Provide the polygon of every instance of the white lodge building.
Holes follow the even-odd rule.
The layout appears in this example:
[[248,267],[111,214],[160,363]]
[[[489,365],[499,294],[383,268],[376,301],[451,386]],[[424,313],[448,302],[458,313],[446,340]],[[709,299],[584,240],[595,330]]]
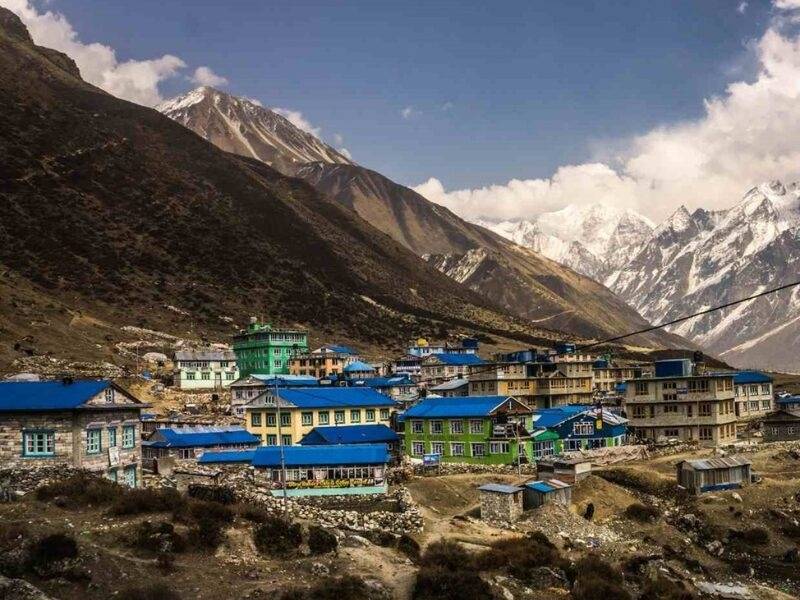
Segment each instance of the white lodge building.
[[202,350],[177,351],[174,356],[174,364],[173,381],[175,387],[184,390],[217,390],[228,387],[239,378],[239,373],[234,352],[230,350],[221,350],[208,349]]
[[674,375],[634,379],[628,382],[624,405],[631,433],[648,440],[659,441],[674,439],[685,441],[697,440],[702,446],[711,447],[733,443],[737,438],[736,422],[737,418],[734,403],[733,373],[728,374]]

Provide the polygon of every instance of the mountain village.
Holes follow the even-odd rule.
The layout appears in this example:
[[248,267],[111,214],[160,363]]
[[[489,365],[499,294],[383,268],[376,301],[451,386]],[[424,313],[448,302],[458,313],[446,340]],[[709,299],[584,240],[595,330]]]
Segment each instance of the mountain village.
[[800,387],[798,367],[800,187],[762,182],[725,210],[679,209],[659,226],[630,209],[576,203],[523,220],[468,220],[422,194],[354,161],[345,147],[329,145],[290,112],[192,80],[198,88],[166,101],[157,93],[146,106],[116,97],[82,73],[74,58],[37,42],[45,23],[64,26],[65,17],[25,4],[25,10],[0,8],[0,152],[3,158],[0,212],[0,600],[176,600],[228,598],[246,600],[658,600],[781,600],[800,597]]

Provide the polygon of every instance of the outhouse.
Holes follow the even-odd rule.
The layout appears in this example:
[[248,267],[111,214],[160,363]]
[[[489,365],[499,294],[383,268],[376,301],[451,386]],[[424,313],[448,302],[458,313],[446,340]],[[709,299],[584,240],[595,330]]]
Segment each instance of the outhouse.
[[523,495],[523,508],[526,510],[537,508],[548,503],[555,503],[569,506],[571,502],[572,486],[558,479],[550,479],[546,481],[536,481],[525,484]]
[[703,492],[739,488],[751,482],[751,461],[740,457],[726,457],[722,458],[716,458],[680,461],[676,466],[677,483],[692,493],[698,494]]
[[489,522],[512,523],[522,515],[523,509],[523,488],[517,486],[491,483],[479,487],[481,507],[481,519]]

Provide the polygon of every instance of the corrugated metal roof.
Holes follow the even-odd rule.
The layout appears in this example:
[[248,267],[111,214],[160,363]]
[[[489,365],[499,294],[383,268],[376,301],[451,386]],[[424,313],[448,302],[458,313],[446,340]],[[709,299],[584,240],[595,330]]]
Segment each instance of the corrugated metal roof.
[[747,465],[752,465],[751,461],[742,457],[723,457],[719,458],[699,459],[682,461],[688,464],[693,468],[697,470],[708,470],[728,468]]
[[518,492],[523,491],[523,488],[511,485],[499,484],[491,483],[483,485],[478,488],[480,491],[484,491],[497,493],[512,494]]
[[525,484],[525,487],[544,493],[549,493],[556,490],[572,487],[568,484],[558,479],[551,479],[546,481],[541,481],[541,480]]
[[73,409],[79,407],[111,385],[110,380],[77,380],[67,384],[60,381],[19,382],[0,382],[0,412],[25,411],[48,411]]
[[231,350],[222,350],[206,349],[204,350],[192,350],[176,351],[174,356],[175,360],[184,361],[235,361],[236,357],[234,352]]
[[559,407],[540,409],[534,410],[533,422],[536,427],[554,427],[562,423],[580,413],[586,411],[592,407],[588,405],[567,405]]
[[346,366],[344,369],[344,372],[374,372],[375,368],[371,365],[362,361],[354,361]]
[[488,416],[498,407],[511,398],[506,396],[467,396],[465,397],[444,397],[426,398],[410,408],[403,415],[404,419],[417,418],[459,418],[482,417]]
[[372,388],[378,388],[398,386],[412,386],[416,384],[406,375],[402,376],[382,377],[373,377],[357,379],[351,381],[352,385],[358,386],[360,385]]
[[256,450],[247,450],[241,451],[238,450],[234,451],[212,451],[203,453],[198,460],[198,463],[205,464],[242,463],[250,463],[254,456]]
[[461,353],[440,353],[436,354],[432,354],[425,358],[425,360],[435,358],[445,365],[454,366],[463,366],[484,364],[484,361],[477,354]]
[[281,463],[281,447],[283,451],[286,467],[319,466],[378,465],[388,463],[390,459],[387,444],[345,444],[341,445],[311,446],[261,446],[256,449],[252,462],[253,467],[279,467]]
[[400,440],[398,434],[384,424],[375,424],[371,425],[356,425],[316,427],[303,437],[299,444],[304,445],[349,444],[380,443],[391,443]]
[[[321,386],[312,388],[282,388],[278,389],[278,395],[281,400],[299,408],[327,408],[331,409],[342,408],[375,406],[394,407],[395,403],[392,399],[368,387],[359,386],[351,387],[340,387],[336,386],[328,387]],[[267,394],[274,395],[274,390],[268,389],[247,405],[249,407],[260,407],[265,405],[263,401]]]
[[730,372],[715,372],[709,373],[715,375],[733,375],[735,384],[767,383],[772,382],[773,378],[760,371],[748,370],[742,370],[744,371]]
[[142,444],[155,448],[180,448],[205,447],[245,444],[259,444],[261,439],[240,426],[221,427],[209,426],[199,426],[195,427],[169,428],[157,428],[151,438]]
[[439,385],[432,387],[430,391],[447,391],[457,389],[464,386],[468,385],[469,381],[465,378],[458,378],[443,383]]
[[320,354],[326,352],[353,355],[357,355],[358,351],[350,347],[345,345],[335,344],[326,344],[317,349],[312,352],[316,354]]

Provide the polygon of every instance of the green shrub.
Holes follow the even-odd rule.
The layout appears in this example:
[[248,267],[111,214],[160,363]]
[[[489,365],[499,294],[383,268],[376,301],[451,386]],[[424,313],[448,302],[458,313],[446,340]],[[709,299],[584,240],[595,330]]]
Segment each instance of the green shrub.
[[294,588],[284,592],[279,596],[279,600],[369,600],[374,597],[381,597],[375,593],[364,583],[363,579],[353,576],[344,576],[340,578],[329,578],[318,583],[313,587],[309,589]]
[[200,484],[189,484],[187,492],[189,497],[204,501],[215,502],[222,504],[233,504],[236,500],[236,496],[234,491],[231,487],[225,486],[212,486]]
[[170,488],[153,489],[148,487],[139,489],[129,489],[117,497],[110,509],[111,514],[119,516],[176,511],[182,508],[187,503],[177,490]]
[[419,559],[421,551],[419,543],[412,537],[407,534],[402,534],[397,543],[397,548],[410,559],[415,561]]
[[625,516],[631,519],[641,522],[649,522],[658,518],[660,511],[656,507],[636,502],[629,505],[624,512]]
[[312,526],[309,528],[308,545],[311,553],[315,555],[324,554],[335,551],[338,546],[338,540],[334,534],[324,528],[317,526]]
[[768,543],[770,538],[769,532],[764,527],[752,527],[742,531],[741,536],[744,542],[754,545],[764,545]]
[[181,600],[181,596],[175,591],[164,583],[157,582],[144,585],[140,587],[130,587],[123,589],[117,597],[120,600]]
[[254,544],[260,553],[275,556],[288,556],[302,544],[302,530],[299,524],[287,521],[279,518],[272,517],[263,523],[255,525],[253,533]]
[[422,556],[421,563],[428,567],[439,567],[446,570],[470,569],[473,562],[473,558],[471,554],[464,549],[463,546],[451,540],[442,539],[430,544],[425,550]]
[[30,547],[28,551],[28,558],[31,566],[39,568],[46,567],[56,562],[67,559],[76,558],[79,554],[77,542],[73,537],[63,533],[55,533],[41,538],[34,542]]
[[466,598],[483,599],[495,598],[487,582],[483,580],[477,572],[468,570],[461,570],[451,571],[440,568],[426,568],[419,570],[412,594],[412,600],[462,600]]
[[78,508],[105,505],[110,503],[127,492],[124,488],[109,480],[93,475],[82,473],[41,486],[35,492],[37,500],[47,502],[58,502],[59,505],[70,508]]

